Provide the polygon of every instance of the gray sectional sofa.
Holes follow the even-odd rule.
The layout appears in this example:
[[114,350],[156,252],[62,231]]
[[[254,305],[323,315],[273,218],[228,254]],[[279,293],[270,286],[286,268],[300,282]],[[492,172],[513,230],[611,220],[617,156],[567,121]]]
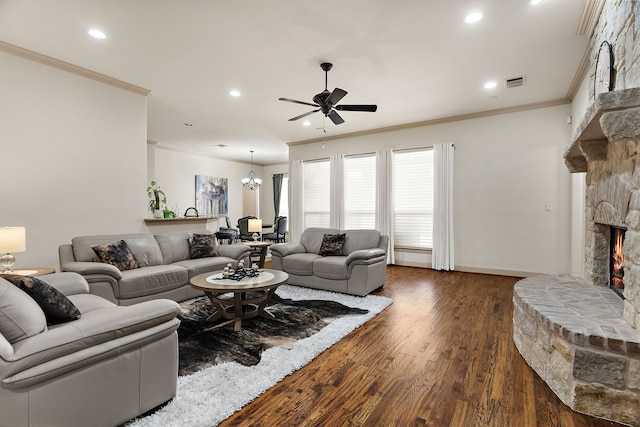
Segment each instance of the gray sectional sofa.
[[[181,301],[204,294],[190,287],[189,280],[196,275],[222,269],[230,262],[235,268],[239,260],[248,261],[251,249],[245,245],[218,245],[219,256],[194,259],[190,259],[189,237],[193,234],[212,234],[207,231],[200,230],[191,232],[172,232],[160,234],[131,234],[82,236],[73,238],[71,244],[64,244],[59,247],[60,270],[64,272],[75,272],[84,276],[88,283],[92,294],[98,295],[118,305],[129,305],[153,299],[166,298],[176,301]],[[140,268],[121,271],[113,265],[100,262],[91,246],[117,243],[124,240],[139,263]]]
[[82,276],[75,273],[59,273],[42,276],[37,278],[61,292],[81,313],[79,318],[63,323],[48,325],[45,313],[39,304],[23,290],[0,277],[0,426],[25,427],[67,426],[114,426],[119,425],[173,398],[176,392],[178,365],[178,339],[176,331],[180,323],[176,316],[181,312],[177,302],[161,299],[123,307],[89,293],[89,286]]
[[[272,255],[272,268],[283,271],[289,274],[289,283],[302,286],[362,296],[366,295],[383,286],[386,278],[386,253],[389,237],[375,230],[342,230],[326,228],[308,228],[302,233],[299,243],[283,243],[275,244],[270,247]],[[345,233],[344,247],[340,256],[323,256],[318,254],[325,234],[340,234]]]

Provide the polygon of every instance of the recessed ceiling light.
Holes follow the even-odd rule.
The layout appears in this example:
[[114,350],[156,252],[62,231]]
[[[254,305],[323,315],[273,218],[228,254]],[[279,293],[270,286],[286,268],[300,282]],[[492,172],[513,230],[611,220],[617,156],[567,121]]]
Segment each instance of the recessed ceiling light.
[[239,91],[234,89],[230,91],[230,95],[234,97],[239,97],[241,95]]
[[497,83],[494,81],[488,81],[490,82],[486,82],[484,86],[485,89],[492,89],[497,87]]
[[303,124],[305,126],[310,126],[311,122],[307,120],[308,121],[304,121]]
[[529,0],[530,5],[534,5],[534,6],[542,2],[542,0]]
[[479,21],[483,18],[483,14],[480,12],[472,12],[466,16],[465,21],[467,23],[475,23]]
[[88,31],[88,34],[92,37],[96,39],[100,39],[101,40],[106,39],[106,37],[105,33],[100,30],[96,29],[92,29]]

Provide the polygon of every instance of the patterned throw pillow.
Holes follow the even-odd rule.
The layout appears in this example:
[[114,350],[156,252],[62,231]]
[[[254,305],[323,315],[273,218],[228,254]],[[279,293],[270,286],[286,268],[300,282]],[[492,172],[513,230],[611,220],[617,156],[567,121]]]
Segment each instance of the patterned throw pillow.
[[193,234],[193,236],[189,238],[189,242],[190,254],[191,259],[203,258],[208,257],[218,256],[218,251],[216,237],[212,234]]
[[140,268],[140,264],[131,251],[125,240],[121,240],[117,243],[106,245],[100,245],[92,246],[92,248],[101,262],[113,265],[122,271]]
[[78,319],[81,314],[78,308],[63,294],[55,288],[43,281],[35,277],[29,277],[17,275],[3,275],[2,277],[15,285],[34,299],[43,311],[49,325],[62,323]]
[[346,234],[344,233],[342,234],[324,234],[321,246],[318,254],[324,256],[343,256],[343,250]]

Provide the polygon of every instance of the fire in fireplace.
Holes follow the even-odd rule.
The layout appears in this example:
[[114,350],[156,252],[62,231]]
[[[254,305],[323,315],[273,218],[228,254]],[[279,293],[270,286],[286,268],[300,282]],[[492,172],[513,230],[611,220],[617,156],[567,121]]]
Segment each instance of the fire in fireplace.
[[610,252],[610,288],[623,298],[624,284],[624,258],[623,245],[625,230],[624,228],[615,227],[611,227]]

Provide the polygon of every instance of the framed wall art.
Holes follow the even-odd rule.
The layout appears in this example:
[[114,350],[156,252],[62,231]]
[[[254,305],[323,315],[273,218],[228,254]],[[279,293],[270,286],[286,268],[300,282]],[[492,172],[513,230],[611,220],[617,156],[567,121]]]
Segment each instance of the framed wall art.
[[199,215],[228,215],[228,178],[211,177],[200,175],[195,175],[195,199],[196,205]]

